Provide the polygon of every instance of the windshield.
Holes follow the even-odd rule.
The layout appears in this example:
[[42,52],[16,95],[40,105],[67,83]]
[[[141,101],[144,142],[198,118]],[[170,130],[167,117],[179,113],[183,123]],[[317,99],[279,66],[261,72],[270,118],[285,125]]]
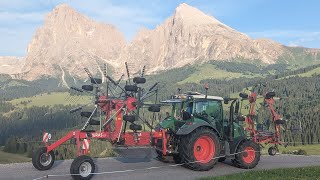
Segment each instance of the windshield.
[[209,100],[198,100],[200,101],[196,101],[193,106],[193,114],[196,115],[204,117],[211,119],[222,119],[221,117],[222,113],[221,102],[217,101]]

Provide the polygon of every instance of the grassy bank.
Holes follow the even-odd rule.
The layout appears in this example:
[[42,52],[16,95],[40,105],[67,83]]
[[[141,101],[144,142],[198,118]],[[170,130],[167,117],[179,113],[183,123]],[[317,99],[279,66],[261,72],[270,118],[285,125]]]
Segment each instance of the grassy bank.
[[4,152],[1,149],[0,151],[0,164],[14,163],[27,162],[31,161],[31,158],[29,158],[23,155],[17,154],[8,153]]
[[262,179],[275,180],[292,179],[297,180],[316,179],[320,179],[320,166],[316,166],[314,167],[293,168],[286,168],[270,170],[253,171],[235,174],[231,175],[214,177],[201,178],[200,180],[237,180],[241,179],[250,180],[264,180]]

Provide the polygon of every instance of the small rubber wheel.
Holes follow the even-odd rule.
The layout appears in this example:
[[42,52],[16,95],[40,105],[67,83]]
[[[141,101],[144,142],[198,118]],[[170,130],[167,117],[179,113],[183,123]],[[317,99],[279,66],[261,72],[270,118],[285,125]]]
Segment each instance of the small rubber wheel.
[[136,116],[132,115],[123,115],[123,120],[126,121],[133,123],[136,119]]
[[71,165],[70,169],[70,173],[73,179],[76,180],[88,180],[92,178],[93,174],[91,174],[95,172],[95,165],[93,161],[90,157],[85,155],[78,156],[80,157],[75,158]]
[[268,154],[271,156],[272,156],[276,155],[277,151],[278,150],[274,147],[270,147],[268,150]]
[[134,77],[133,80],[134,83],[139,84],[144,84],[146,81],[147,80],[143,77]]
[[152,106],[148,107],[148,111],[153,112],[160,112],[160,106],[158,105],[150,105]]
[[135,85],[125,85],[124,90],[125,88],[125,91],[133,92],[137,92],[138,91],[138,87]]
[[237,167],[245,169],[251,169],[255,167],[258,163],[260,160],[260,156],[261,156],[260,152],[260,148],[259,145],[250,140],[251,141],[245,141],[237,147],[237,154],[235,155],[235,159],[232,160],[232,163]]
[[55,156],[53,151],[51,151],[48,153],[47,154],[47,149],[46,147],[42,147],[33,152],[32,159],[32,163],[35,168],[41,171],[50,169],[53,165],[55,160]]

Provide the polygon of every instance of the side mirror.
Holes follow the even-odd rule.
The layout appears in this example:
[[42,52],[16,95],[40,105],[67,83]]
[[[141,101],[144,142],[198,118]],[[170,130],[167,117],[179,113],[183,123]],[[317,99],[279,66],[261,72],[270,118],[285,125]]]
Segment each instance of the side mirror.
[[222,99],[224,99],[224,104],[228,104],[229,103],[229,99],[230,98],[226,97]]
[[91,83],[94,84],[102,84],[102,79],[98,78],[91,78]]

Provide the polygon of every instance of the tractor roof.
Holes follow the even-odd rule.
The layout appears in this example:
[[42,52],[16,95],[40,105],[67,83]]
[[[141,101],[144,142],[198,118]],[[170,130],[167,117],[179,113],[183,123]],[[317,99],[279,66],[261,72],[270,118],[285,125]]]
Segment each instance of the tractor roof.
[[[206,95],[196,92],[189,92],[182,94],[174,95],[172,99],[167,99],[169,100],[162,101],[162,103],[179,103],[188,99],[205,99],[206,97]],[[206,99],[213,100],[223,101],[223,98],[218,96],[212,96],[208,95]]]

